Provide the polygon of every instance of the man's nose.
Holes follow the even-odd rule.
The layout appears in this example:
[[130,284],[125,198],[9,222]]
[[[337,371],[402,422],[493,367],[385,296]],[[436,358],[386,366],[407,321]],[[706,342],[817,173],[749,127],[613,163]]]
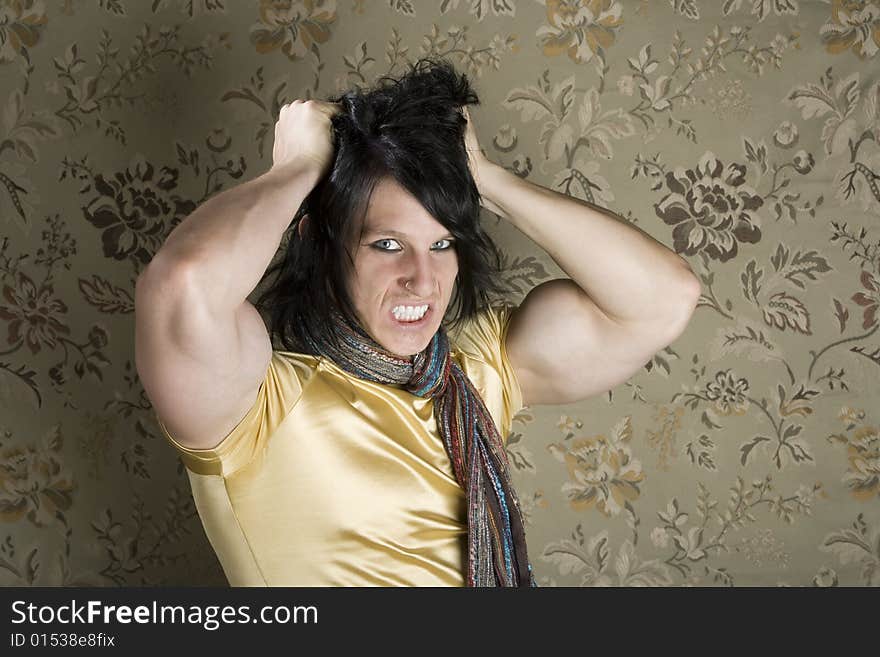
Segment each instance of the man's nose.
[[428,298],[434,293],[436,285],[436,278],[433,265],[429,255],[412,254],[406,261],[400,277],[400,285],[407,293],[420,298]]

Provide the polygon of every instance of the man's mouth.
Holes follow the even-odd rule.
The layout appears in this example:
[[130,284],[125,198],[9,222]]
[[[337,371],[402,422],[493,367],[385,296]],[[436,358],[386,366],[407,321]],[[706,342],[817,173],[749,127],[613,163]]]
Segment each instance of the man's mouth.
[[391,315],[397,325],[417,327],[423,325],[432,312],[430,304],[412,305],[401,304],[392,308]]

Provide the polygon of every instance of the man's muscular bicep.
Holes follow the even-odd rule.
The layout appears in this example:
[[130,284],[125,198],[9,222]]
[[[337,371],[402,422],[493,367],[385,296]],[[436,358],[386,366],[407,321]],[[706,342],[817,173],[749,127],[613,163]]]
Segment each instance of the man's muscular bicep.
[[264,323],[255,308],[247,301],[227,316],[216,316],[203,302],[202,297],[177,274],[160,278],[153,275],[138,279],[135,294],[136,317],[135,362],[142,384],[157,414],[176,440],[189,447],[200,449],[213,448],[242,418],[253,403],[272,354],[272,346]]
[[535,287],[512,314],[507,334],[506,351],[517,376],[525,405],[572,403],[602,393],[626,381],[667,344],[663,339],[671,333],[667,328],[646,323],[639,325],[626,325],[618,323],[606,316],[580,287],[569,279],[555,279]]

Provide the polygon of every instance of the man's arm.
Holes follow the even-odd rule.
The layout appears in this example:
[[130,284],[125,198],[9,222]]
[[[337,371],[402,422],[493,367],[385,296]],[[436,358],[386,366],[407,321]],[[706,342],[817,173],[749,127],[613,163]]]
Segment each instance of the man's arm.
[[276,250],[284,230],[311,185],[311,174],[276,169],[211,198],[179,224],[138,278],[135,287],[135,364],[142,384],[159,418],[177,441],[191,448],[212,449],[242,419],[254,403],[271,357],[272,344],[261,316],[246,298],[255,286]]
[[190,282],[199,290],[205,303],[216,312],[228,312],[240,305],[259,283],[277,250],[284,233],[302,201],[318,180],[320,173],[310,164],[294,163],[273,168],[254,179],[227,190],[210,198],[180,223],[170,234],[142,275],[145,279],[162,262],[162,269],[186,271]]
[[485,158],[479,151],[473,126],[469,124],[466,139],[472,170],[485,206],[506,219],[546,251],[571,280],[551,280],[532,289],[511,317],[505,349],[520,382],[525,405],[567,403],[584,399],[622,383],[683,332],[696,306],[701,285],[685,260],[641,230],[601,208],[525,181]]
[[281,108],[275,127],[272,168],[258,177],[211,197],[181,222],[170,234],[146,270],[160,270],[159,279],[169,270],[182,270],[211,310],[216,313],[230,313],[236,310],[259,283],[277,251],[282,238],[301,203],[332,164],[333,146],[330,117],[339,110],[335,104],[297,99]]
[[316,183],[333,152],[329,118],[320,104],[296,102],[282,108],[276,125],[272,168],[261,176],[210,198],[179,224],[137,279],[135,294],[135,360],[138,373],[157,414],[175,439],[188,447],[206,449],[215,447],[243,418],[254,404],[272,356],[272,344],[263,319],[247,298],[262,277],[296,211]]

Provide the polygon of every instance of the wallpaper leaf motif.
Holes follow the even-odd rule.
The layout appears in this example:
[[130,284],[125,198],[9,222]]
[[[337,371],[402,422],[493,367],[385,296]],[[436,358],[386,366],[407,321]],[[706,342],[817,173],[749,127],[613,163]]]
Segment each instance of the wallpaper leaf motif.
[[819,32],[828,52],[833,55],[841,54],[850,50],[861,59],[875,56],[880,48],[880,6],[876,0],[832,0],[831,19],[820,28]]
[[35,2],[23,3],[8,3],[4,8],[4,19],[0,25],[0,65],[13,61],[20,55],[29,60],[28,48],[37,46],[43,34],[44,29],[48,22],[45,6],[41,0]]
[[[478,21],[482,21],[488,15],[490,10],[494,16],[507,16],[514,17],[516,14],[516,4],[515,0],[464,0],[467,5],[470,12]],[[462,0],[442,0],[440,7],[441,14],[445,14],[452,10],[457,9]]]
[[[798,0],[754,0],[746,3],[746,7],[760,21],[765,20],[772,12],[777,16],[783,16],[787,14],[796,15],[799,13],[799,7]],[[722,6],[722,11],[725,15],[729,15],[743,8],[743,0],[725,0]],[[747,7],[750,3],[751,7]]]
[[827,441],[841,443],[847,447],[848,470],[843,476],[842,481],[847,487],[854,498],[867,501],[880,496],[880,430],[876,425],[866,423],[867,415],[864,410],[844,406],[839,412],[838,419],[846,423],[846,433],[831,434]]
[[604,61],[605,52],[614,42],[616,34],[615,30],[623,24],[623,5],[617,0],[583,0],[579,2],[561,2],[554,0],[538,0],[547,7],[547,24],[539,27],[536,34],[542,46],[544,55],[553,57],[564,53],[577,64],[588,62],[595,56]]
[[700,16],[699,12],[699,8],[695,0],[670,0],[670,4],[676,12],[681,14],[687,18],[694,20],[699,20]]
[[820,548],[837,556],[841,564],[855,563],[861,566],[860,575],[866,586],[880,586],[880,531],[874,531],[869,537],[867,525],[861,512],[851,527],[829,534],[823,541]]
[[280,49],[291,61],[305,57],[312,47],[327,42],[331,35],[331,25],[337,20],[336,0],[282,0],[278,3],[274,0],[260,0],[259,22],[250,27],[250,39],[252,44],[261,55]]

